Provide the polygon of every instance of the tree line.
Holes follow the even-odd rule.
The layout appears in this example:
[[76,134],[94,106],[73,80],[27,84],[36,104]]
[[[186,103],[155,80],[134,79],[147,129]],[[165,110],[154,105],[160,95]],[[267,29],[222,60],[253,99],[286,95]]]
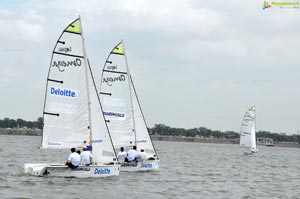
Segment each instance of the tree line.
[[[173,128],[163,124],[155,124],[154,128],[149,128],[150,133],[153,134],[168,136],[180,136],[193,137],[197,137],[195,136],[210,138],[208,137],[215,138],[232,139],[236,139],[240,138],[240,133],[239,133],[232,131],[227,131],[223,132],[218,130],[213,130],[203,127],[195,128],[191,129],[177,128]],[[256,132],[256,137],[259,138],[270,138],[274,140],[276,142],[296,142],[300,143],[300,135],[288,135],[281,133],[273,133],[266,131],[260,131]]]
[[44,118],[40,117],[35,121],[28,121],[21,119],[20,118],[15,120],[16,119],[4,118],[2,121],[0,118],[0,128],[16,128],[33,129],[42,129],[43,125],[43,119]]
[[[155,135],[173,136],[200,137],[212,138],[229,139],[237,139],[241,136],[239,133],[232,131],[227,131],[223,132],[218,130],[213,130],[203,127],[195,128],[191,129],[177,128],[173,128],[169,126],[162,124],[155,124],[153,128],[148,129],[150,133]],[[36,121],[28,121],[21,119],[16,119],[16,120],[8,118],[0,119],[0,128],[13,128],[36,129],[43,129],[43,118],[39,117]],[[267,131],[258,131],[256,134],[257,138],[272,138],[276,142],[296,142],[300,143],[300,135],[289,135],[276,133],[272,133]]]

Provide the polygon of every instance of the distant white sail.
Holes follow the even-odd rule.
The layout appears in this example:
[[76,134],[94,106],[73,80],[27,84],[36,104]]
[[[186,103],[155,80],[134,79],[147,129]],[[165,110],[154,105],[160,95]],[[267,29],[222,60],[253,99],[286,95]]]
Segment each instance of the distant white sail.
[[123,42],[120,42],[111,52],[106,61],[103,70],[101,81],[101,100],[106,120],[109,120],[108,125],[114,146],[117,150],[121,147],[131,147],[136,145],[138,149],[144,148],[145,151],[148,157],[157,157],[156,153],[149,135],[146,125],[134,87],[133,82],[128,67]]
[[256,123],[255,114],[256,109],[253,105],[245,114],[242,123],[241,127],[240,140],[240,145],[243,146],[252,147],[250,148],[256,150],[256,130],[255,121]]

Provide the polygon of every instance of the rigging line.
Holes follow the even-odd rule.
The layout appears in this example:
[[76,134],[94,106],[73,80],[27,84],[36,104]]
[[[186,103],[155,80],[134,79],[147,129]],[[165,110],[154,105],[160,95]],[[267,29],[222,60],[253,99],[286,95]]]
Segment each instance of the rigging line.
[[61,53],[53,51],[54,54],[64,55],[74,57],[82,58],[83,60],[84,56],[75,55],[62,53]]
[[127,74],[127,72],[123,72],[115,71],[103,70],[103,72],[116,73],[123,74]]
[[111,54],[122,55],[124,56],[124,54],[122,53],[111,52]]
[[56,116],[60,116],[59,115],[58,113],[54,113],[44,112],[44,114]]
[[63,81],[62,81],[51,79],[48,78],[47,80],[50,81],[63,84]]
[[63,41],[57,41],[57,43],[65,44],[65,42]]

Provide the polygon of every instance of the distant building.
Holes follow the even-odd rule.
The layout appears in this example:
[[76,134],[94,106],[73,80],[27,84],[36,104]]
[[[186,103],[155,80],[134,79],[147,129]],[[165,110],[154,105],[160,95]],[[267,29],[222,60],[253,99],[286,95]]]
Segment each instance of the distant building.
[[257,138],[257,144],[260,145],[270,146],[274,146],[274,140],[271,138]]

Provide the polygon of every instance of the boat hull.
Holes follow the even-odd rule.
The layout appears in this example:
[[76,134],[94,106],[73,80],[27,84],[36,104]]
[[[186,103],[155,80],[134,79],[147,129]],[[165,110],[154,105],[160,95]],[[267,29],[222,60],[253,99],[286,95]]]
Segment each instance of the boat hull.
[[100,177],[117,176],[119,175],[120,167],[120,165],[96,165],[84,166],[80,166],[75,169],[72,169],[62,164],[25,164],[24,167],[24,172],[27,174],[38,176],[45,176],[66,177],[77,177],[81,178],[92,177]]
[[135,171],[133,172],[140,171],[158,171],[159,169],[160,160],[145,160],[147,161],[139,162],[129,162],[131,163],[126,162],[122,163],[120,169],[122,171]]

